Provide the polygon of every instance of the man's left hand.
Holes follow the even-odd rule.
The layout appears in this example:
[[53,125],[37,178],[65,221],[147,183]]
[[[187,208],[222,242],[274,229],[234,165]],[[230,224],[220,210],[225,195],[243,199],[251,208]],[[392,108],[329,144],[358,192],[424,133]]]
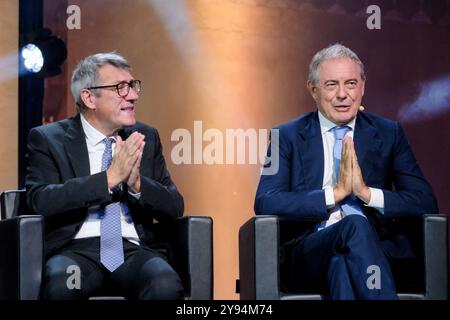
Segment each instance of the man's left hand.
[[369,203],[371,198],[371,193],[370,188],[367,187],[364,181],[360,167],[358,161],[354,147],[353,141],[349,142],[349,146],[352,162],[352,186],[353,194],[360,199],[366,203]]
[[139,147],[138,152],[138,158],[132,169],[129,177],[127,181],[127,185],[128,185],[132,192],[139,193],[140,191],[140,166],[142,158],[144,146],[145,146],[145,141],[142,141],[142,142]]
[[139,151],[139,155],[137,160],[135,164],[127,181],[127,185],[130,187],[131,191],[135,193],[139,193],[140,191],[140,165],[142,157],[142,151]]

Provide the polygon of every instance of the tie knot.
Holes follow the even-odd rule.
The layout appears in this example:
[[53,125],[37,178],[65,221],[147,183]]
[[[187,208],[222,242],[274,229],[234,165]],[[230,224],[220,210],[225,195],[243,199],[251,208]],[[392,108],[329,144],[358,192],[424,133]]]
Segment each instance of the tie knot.
[[107,149],[111,149],[112,147],[112,143],[115,141],[114,138],[110,137],[105,137],[107,138],[104,138],[103,142],[104,142]]
[[107,170],[110,165],[112,161],[112,143],[114,142],[114,138],[110,137],[106,137],[106,138],[102,140],[105,144],[105,149],[103,153],[101,166],[101,170],[103,171]]
[[351,130],[351,128],[347,126],[337,126],[332,129],[334,133],[336,140],[342,140],[347,132]]

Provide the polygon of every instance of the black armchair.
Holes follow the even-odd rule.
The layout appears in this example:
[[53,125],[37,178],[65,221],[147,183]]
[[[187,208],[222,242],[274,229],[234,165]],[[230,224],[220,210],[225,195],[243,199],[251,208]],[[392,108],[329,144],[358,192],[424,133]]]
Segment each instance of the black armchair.
[[[318,300],[324,298],[319,294],[296,292],[290,292],[282,285],[283,281],[280,262],[280,245],[290,238],[294,229],[303,228],[308,228],[307,223],[285,222],[279,220],[277,216],[257,216],[250,218],[239,230],[239,257],[240,277],[239,284],[240,298],[247,300],[298,300]],[[408,265],[391,263],[393,273],[400,299],[448,299],[448,264],[447,215],[427,215],[421,218],[392,219],[395,226],[408,238],[417,257],[414,261],[406,262],[414,264],[412,268]]]
[[[27,215],[31,211],[27,209],[24,190],[13,190],[3,192],[0,196],[1,213],[0,228],[0,299],[34,300],[39,299],[43,262],[43,217],[39,215]],[[186,291],[186,299],[193,300],[208,300],[213,298],[213,270],[212,221],[211,217],[189,216],[177,219],[163,226],[173,253],[174,265],[182,280]],[[92,297],[99,299],[117,299],[121,297],[108,296],[106,297]]]

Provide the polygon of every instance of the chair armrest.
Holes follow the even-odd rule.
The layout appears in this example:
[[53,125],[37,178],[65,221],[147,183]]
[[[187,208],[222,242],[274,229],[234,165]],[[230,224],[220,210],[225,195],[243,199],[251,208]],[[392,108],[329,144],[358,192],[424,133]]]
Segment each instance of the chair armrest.
[[0,221],[0,299],[27,300],[34,300],[39,298],[40,287],[42,275],[43,255],[43,217],[36,215],[30,215],[26,216],[20,216]]
[[189,299],[194,300],[209,300],[213,298],[213,228],[212,230],[213,220],[209,217],[195,216],[188,216],[175,219],[169,223],[167,238],[172,248],[175,268],[182,278]]
[[265,216],[261,215],[250,218],[239,230],[239,252],[240,288],[240,299],[247,300],[267,300],[280,299],[279,260],[279,221],[277,216]]
[[448,300],[448,241],[447,243],[448,234],[447,216],[442,214],[437,215],[424,215],[424,247],[425,269],[426,299],[431,299]]
[[26,200],[26,194],[25,190],[8,190],[0,193],[0,207],[1,219],[7,219],[12,218],[19,215],[33,215],[34,213],[28,208]]

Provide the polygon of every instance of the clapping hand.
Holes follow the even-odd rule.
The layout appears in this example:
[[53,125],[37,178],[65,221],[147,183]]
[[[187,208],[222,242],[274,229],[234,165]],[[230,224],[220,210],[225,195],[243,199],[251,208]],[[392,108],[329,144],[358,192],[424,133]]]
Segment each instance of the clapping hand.
[[138,132],[133,132],[124,142],[119,135],[116,142],[115,153],[110,166],[107,171],[108,187],[112,189],[121,183],[126,182],[130,188],[131,187],[134,192],[140,192],[140,176],[139,174],[140,164],[142,157],[143,149],[145,144],[144,140],[145,136]]
[[348,136],[344,138],[340,166],[339,180],[333,190],[335,202],[338,203],[348,196],[352,194],[367,203],[370,201],[371,194],[370,190],[366,185],[363,178],[354,147],[353,139]]

